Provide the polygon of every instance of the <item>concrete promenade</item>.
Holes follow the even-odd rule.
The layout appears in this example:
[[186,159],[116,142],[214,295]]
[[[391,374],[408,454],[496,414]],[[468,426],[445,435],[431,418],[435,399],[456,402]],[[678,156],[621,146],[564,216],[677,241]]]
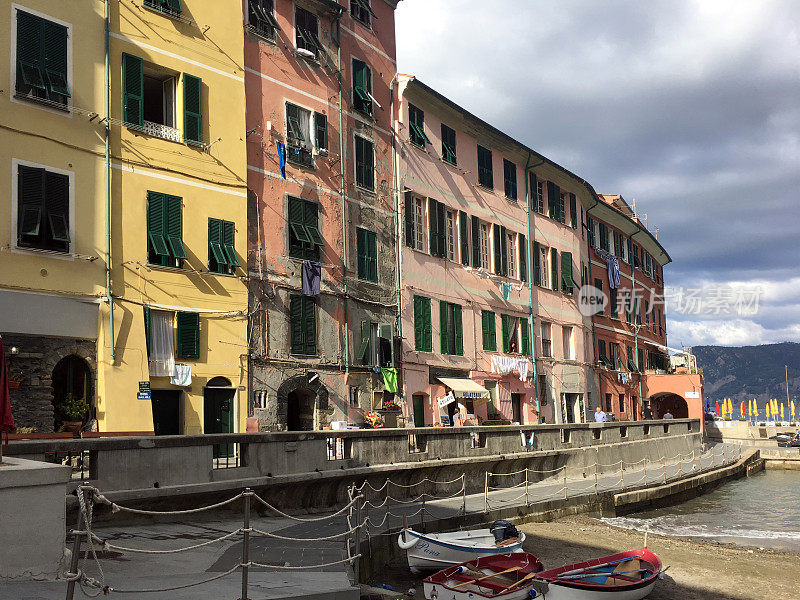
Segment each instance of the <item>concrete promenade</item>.
[[[406,514],[410,523],[419,526],[459,516],[464,512],[472,520],[482,518],[486,511],[530,505],[564,497],[564,479],[561,471],[557,469],[543,480],[527,485],[527,498],[520,473],[512,483],[512,477],[489,477],[490,487],[507,487],[482,493],[460,494],[463,481],[441,486],[434,495],[453,496],[448,498],[393,499],[391,491],[387,502],[386,490],[374,491],[368,485],[362,490],[368,502],[363,508],[362,520],[368,519],[368,530],[372,540],[386,534],[391,541]],[[104,582],[118,590],[141,590],[172,587],[220,575],[236,567],[242,560],[242,542],[240,535],[186,552],[165,554],[146,554],[108,550],[97,551]],[[168,550],[195,545],[221,537],[242,527],[241,514],[216,511],[165,523],[143,522],[117,526],[113,519],[92,528],[97,536],[119,546],[152,550]],[[285,597],[324,598],[358,598],[358,589],[350,587],[353,570],[343,564],[309,571],[278,571],[250,568],[250,600]],[[310,542],[280,540],[251,534],[250,560],[277,567],[319,565],[347,558],[346,544],[341,539]],[[255,513],[250,524],[253,528],[287,538],[320,538],[347,531],[346,514],[322,521],[301,522],[268,514]],[[200,586],[156,593],[123,595],[158,600],[207,599],[234,600],[241,596],[241,574],[238,570],[213,582]],[[670,481],[735,462],[742,447],[718,444],[693,457],[666,461],[666,479]],[[642,465],[597,476],[596,493],[630,490],[664,483],[664,464],[648,464],[646,476]],[[21,582],[0,584],[0,598],[35,600],[64,599],[65,582]],[[594,477],[568,477],[566,481],[566,496],[570,498],[595,494]],[[93,560],[83,560],[80,568],[92,577],[101,579],[100,570]],[[316,514],[299,517],[317,519],[324,515]],[[75,599],[83,596],[76,588]]]

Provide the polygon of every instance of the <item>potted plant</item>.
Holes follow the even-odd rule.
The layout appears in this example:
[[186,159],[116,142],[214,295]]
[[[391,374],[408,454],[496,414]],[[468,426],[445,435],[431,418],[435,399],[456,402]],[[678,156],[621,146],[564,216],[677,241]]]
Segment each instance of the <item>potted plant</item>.
[[78,398],[69,392],[60,407],[60,411],[64,415],[65,419],[62,424],[62,430],[78,434],[83,423],[83,419],[88,410],[88,403],[84,397]]

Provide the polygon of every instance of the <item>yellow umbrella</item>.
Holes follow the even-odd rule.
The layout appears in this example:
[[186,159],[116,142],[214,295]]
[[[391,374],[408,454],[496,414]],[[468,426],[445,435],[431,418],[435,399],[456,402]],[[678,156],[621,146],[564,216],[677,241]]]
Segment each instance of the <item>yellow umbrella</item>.
[[732,418],[733,410],[732,402],[731,398],[728,398],[727,404],[728,408],[728,414],[730,418]]
[[769,420],[770,418],[771,413],[770,408],[770,402],[768,402],[765,407],[765,410],[766,420]]
[[756,399],[754,398],[752,402],[753,403],[753,407],[752,414],[756,417],[758,416],[758,412],[757,403]]
[[792,420],[794,420],[795,416],[795,404],[793,399],[790,403],[790,412]]
[[785,420],[784,415],[784,405],[781,401],[780,408],[780,413],[781,421],[783,421]]

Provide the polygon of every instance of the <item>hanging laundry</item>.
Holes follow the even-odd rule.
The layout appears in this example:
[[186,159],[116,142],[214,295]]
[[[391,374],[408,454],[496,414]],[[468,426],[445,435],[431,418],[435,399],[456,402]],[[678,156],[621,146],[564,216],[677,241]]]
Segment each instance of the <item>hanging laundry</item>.
[[601,248],[595,249],[596,254],[606,261],[609,285],[610,289],[614,289],[618,288],[620,281],[618,260],[616,256]]
[[302,263],[301,272],[302,295],[313,296],[319,295],[320,291],[321,271],[321,263],[306,260]]
[[517,364],[517,368],[519,372],[521,382],[525,382],[526,380],[530,365],[527,359],[518,359]]
[[386,391],[393,393],[397,393],[397,370],[394,368],[382,368],[381,371],[384,387]]
[[192,383],[191,365],[187,365],[175,364],[173,373],[170,380],[171,384],[181,387],[190,387]]
[[286,179],[286,145],[282,142],[278,141],[276,144],[278,156],[281,175],[283,179]]

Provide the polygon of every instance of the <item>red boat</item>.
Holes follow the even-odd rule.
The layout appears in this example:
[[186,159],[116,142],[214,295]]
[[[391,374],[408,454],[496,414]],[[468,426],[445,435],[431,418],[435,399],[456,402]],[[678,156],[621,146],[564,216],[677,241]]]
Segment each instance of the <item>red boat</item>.
[[451,566],[423,580],[425,598],[432,600],[466,600],[480,598],[501,598],[505,600],[518,600],[530,597],[529,590],[536,582],[532,576],[543,568],[541,563],[537,557],[528,553],[521,552],[487,556]]

